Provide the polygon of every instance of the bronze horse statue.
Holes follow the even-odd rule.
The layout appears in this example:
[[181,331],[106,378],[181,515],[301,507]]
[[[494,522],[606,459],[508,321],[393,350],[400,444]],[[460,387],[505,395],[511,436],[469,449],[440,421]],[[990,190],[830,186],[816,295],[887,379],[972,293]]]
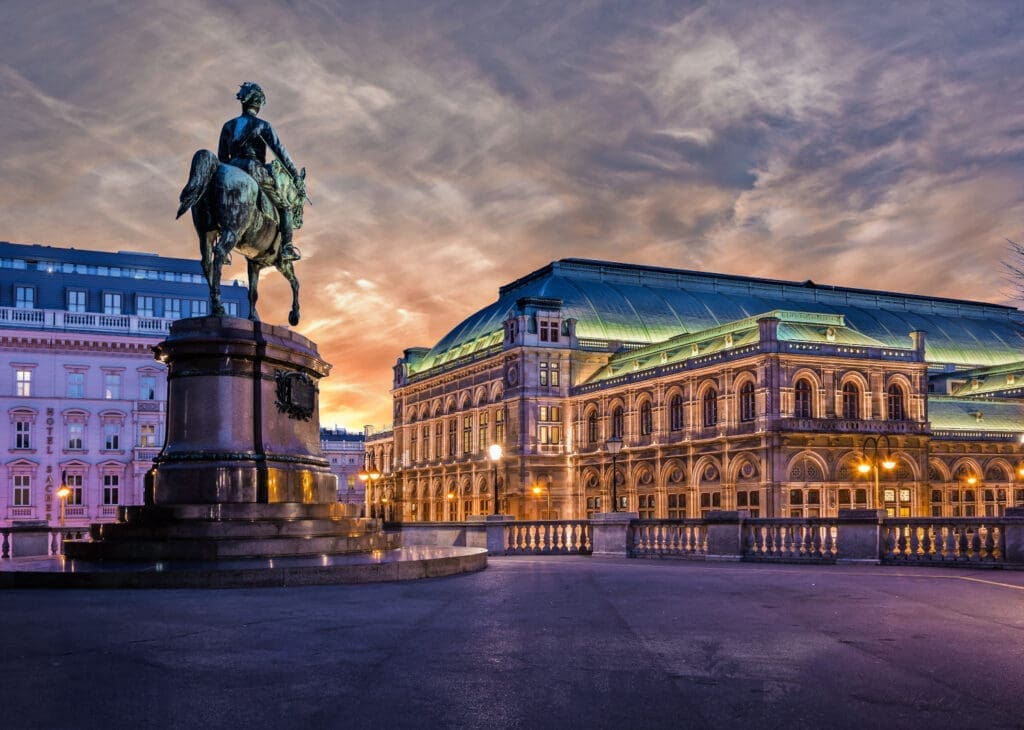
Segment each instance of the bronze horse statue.
[[[215,154],[208,150],[199,150],[193,155],[188,182],[181,193],[177,218],[190,209],[199,241],[202,269],[210,289],[212,316],[225,315],[220,289],[222,267],[233,249],[246,256],[248,267],[249,320],[259,321],[256,309],[259,273],[264,268],[274,266],[289,281],[292,291],[292,305],[288,321],[293,327],[299,323],[299,284],[291,261],[280,256],[282,242],[277,209],[261,193],[258,183],[241,168],[220,162]],[[282,194],[290,208],[293,228],[301,228],[305,197],[282,171],[276,159],[271,165],[279,167],[272,172],[282,183]],[[306,176],[304,167],[300,176]]]

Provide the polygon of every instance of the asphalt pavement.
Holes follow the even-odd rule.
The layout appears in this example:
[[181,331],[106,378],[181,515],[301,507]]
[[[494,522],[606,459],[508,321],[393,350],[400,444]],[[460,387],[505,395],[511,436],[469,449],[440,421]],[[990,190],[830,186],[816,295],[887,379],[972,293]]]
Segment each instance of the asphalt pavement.
[[1024,572],[854,566],[795,566],[601,559],[580,557],[493,558],[481,573],[403,583],[289,588],[202,590],[0,590],[0,727],[18,728],[732,728],[1024,728]]

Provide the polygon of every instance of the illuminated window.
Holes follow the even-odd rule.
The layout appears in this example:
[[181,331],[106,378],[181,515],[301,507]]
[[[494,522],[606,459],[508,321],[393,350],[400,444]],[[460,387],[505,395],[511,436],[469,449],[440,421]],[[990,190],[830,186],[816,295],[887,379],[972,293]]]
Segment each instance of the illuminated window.
[[103,397],[106,399],[120,399],[121,377],[119,373],[106,372],[104,376],[104,392]]
[[82,290],[67,290],[67,311],[77,313],[86,312],[86,292]]
[[15,290],[15,307],[19,309],[31,309],[35,308],[35,288],[27,286],[17,286]]
[[79,472],[65,473],[64,478],[64,485],[70,489],[70,493],[66,499],[66,504],[79,506],[83,504],[83,475]]
[[143,295],[136,295],[136,315],[142,317],[155,317],[155,299],[153,296]]
[[117,292],[105,292],[103,295],[103,313],[109,315],[122,315],[122,294]]
[[70,421],[67,425],[67,450],[83,450],[84,446],[84,438],[85,424],[80,421]]
[[668,496],[668,519],[684,519],[686,516],[686,495],[683,493],[670,493]]
[[505,436],[504,410],[500,408],[495,411],[495,444],[504,444]]
[[139,443],[140,447],[156,447],[156,425],[151,423],[142,423],[139,427]]
[[478,451],[483,451],[489,443],[488,436],[489,436],[488,421],[488,416],[486,411],[481,411],[479,415],[478,426]]
[[85,373],[80,371],[71,371],[67,373],[67,397],[72,398],[80,398],[84,397]]
[[453,417],[448,420],[448,456],[452,457],[456,456],[457,446],[457,419]]
[[463,417],[463,435],[462,452],[465,456],[472,452],[472,442],[473,424],[471,416],[468,415]]
[[181,300],[177,298],[164,298],[163,307],[164,305],[164,318],[173,319],[177,319],[181,318]]
[[15,382],[16,386],[15,391],[16,396],[23,397],[31,397],[32,370],[27,368],[17,368],[15,371]]
[[443,436],[444,432],[443,427],[443,421],[439,419],[435,425],[435,435],[433,447],[433,457],[436,459],[440,459],[442,455]]

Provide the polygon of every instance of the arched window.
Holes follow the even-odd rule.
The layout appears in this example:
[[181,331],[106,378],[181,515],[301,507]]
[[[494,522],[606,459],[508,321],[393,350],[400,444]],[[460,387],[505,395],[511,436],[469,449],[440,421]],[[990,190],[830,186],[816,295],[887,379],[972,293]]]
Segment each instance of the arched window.
[[889,420],[905,420],[906,416],[903,389],[898,385],[894,383],[889,386],[887,390],[887,416]]
[[650,435],[652,431],[652,406],[650,401],[645,401],[640,405],[639,418],[639,426],[640,434],[644,436]]
[[842,389],[842,415],[844,419],[860,419],[860,391],[856,384],[852,382],[847,382]]
[[704,426],[713,426],[717,424],[718,418],[717,393],[714,389],[708,389],[703,396],[703,422]]
[[684,410],[683,399],[681,395],[677,393],[671,397],[669,410],[670,416],[670,430],[677,431],[684,429]]
[[754,420],[756,415],[755,394],[755,389],[752,381],[747,381],[741,386],[740,393],[740,420],[747,422]]
[[812,404],[812,388],[810,382],[805,379],[801,379],[796,382],[794,390],[794,417],[801,418],[809,418],[813,417]]
[[586,432],[587,436],[587,443],[594,446],[597,442],[599,437],[599,422],[598,415],[596,410],[592,410],[587,417],[587,428]]
[[612,428],[612,437],[622,438],[624,434],[623,423],[623,410],[621,406],[616,406],[612,412],[611,424]]

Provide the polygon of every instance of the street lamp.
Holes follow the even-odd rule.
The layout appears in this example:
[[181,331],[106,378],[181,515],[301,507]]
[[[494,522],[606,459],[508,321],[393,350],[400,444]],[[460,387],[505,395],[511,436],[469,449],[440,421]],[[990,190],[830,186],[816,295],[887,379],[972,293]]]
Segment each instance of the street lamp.
[[367,499],[368,506],[372,497],[376,496],[374,488],[375,482],[381,478],[381,472],[375,466],[371,466],[369,470],[365,467],[359,471],[358,476],[360,480],[364,483],[364,492],[369,481],[369,491]]
[[[873,471],[876,502],[876,507],[884,506],[881,496],[879,480],[879,465],[886,470],[893,470],[897,464],[891,455],[891,443],[888,435],[884,434],[878,437],[872,436],[865,439],[863,446],[865,461],[858,465],[858,471],[863,474]],[[884,456],[879,459],[879,449],[881,440],[884,440],[885,446]],[[867,456],[870,447],[872,456]]]
[[611,454],[612,460],[611,487],[612,485],[612,512],[618,512],[617,486],[617,474],[616,470],[617,456],[623,447],[623,440],[619,435],[614,435],[606,441],[607,450]]
[[[551,502],[550,485],[547,486],[547,518],[550,519],[551,511]],[[536,499],[539,499],[543,489],[539,484],[535,484],[532,488],[532,491]],[[544,517],[540,518],[544,520]]]
[[498,484],[497,480],[498,474],[498,463],[501,459],[503,454],[503,447],[499,444],[491,444],[488,449],[488,454],[493,464],[493,482],[494,508],[493,515],[499,515],[498,500]]
[[63,528],[65,524],[65,508],[67,499],[71,494],[72,490],[67,484],[62,482],[61,487],[56,491],[60,501],[59,514],[59,526]]

